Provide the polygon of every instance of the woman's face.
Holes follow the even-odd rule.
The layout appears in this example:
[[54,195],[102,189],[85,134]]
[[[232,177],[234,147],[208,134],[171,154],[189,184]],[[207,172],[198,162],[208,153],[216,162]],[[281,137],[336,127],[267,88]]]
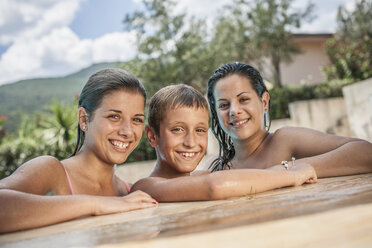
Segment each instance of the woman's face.
[[269,95],[266,91],[260,99],[250,82],[246,77],[236,74],[232,74],[217,81],[214,90],[214,96],[216,103],[216,110],[219,123],[222,128],[231,138],[241,140],[249,138],[261,131],[265,131],[263,118],[265,110],[268,110]]
[[144,98],[141,94],[137,93],[126,92],[125,90],[119,90],[114,92],[110,93],[103,97],[101,104],[94,112],[88,123],[88,127],[84,143],[84,147],[95,154],[98,158],[108,164],[118,164],[123,163],[138,144],[141,138],[143,132],[144,114]]

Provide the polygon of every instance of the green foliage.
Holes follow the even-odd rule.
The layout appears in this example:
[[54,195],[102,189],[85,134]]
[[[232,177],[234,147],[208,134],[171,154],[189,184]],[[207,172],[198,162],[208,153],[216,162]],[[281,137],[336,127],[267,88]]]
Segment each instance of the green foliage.
[[43,78],[26,80],[22,80],[11,84],[1,85],[0,88],[0,115],[5,115],[8,117],[8,121],[3,125],[7,133],[12,133],[16,131],[21,122],[21,117],[23,113],[25,113],[30,116],[37,111],[42,111],[44,106],[52,104],[53,98],[68,104],[71,99],[71,96],[81,91],[89,76],[101,69],[111,67],[116,67],[117,63],[101,63],[99,64],[95,64],[78,72],[65,77],[51,78]]
[[0,145],[2,141],[2,140],[4,137],[6,133],[5,130],[4,125],[5,123],[8,119],[8,117],[4,115],[0,115]]
[[331,63],[330,65],[324,67],[324,70],[328,79],[350,79],[354,81],[358,81],[372,77],[372,17],[372,1],[361,0],[356,2],[355,10],[349,12],[344,7],[340,6],[337,19],[338,23],[337,32],[334,38],[326,42],[326,50]]
[[[308,4],[303,10],[299,9],[293,9],[293,0],[234,0],[229,7],[230,11],[228,13],[233,19],[234,26],[239,30],[239,37],[231,42],[241,45],[246,48],[242,51],[248,60],[261,60],[265,57],[270,58],[273,75],[274,84],[281,87],[280,63],[283,61],[290,62],[294,54],[298,54],[300,50],[298,46],[291,42],[293,29],[300,27],[303,21],[312,19],[313,4]],[[230,35],[230,32],[224,33]],[[258,61],[258,64],[262,63]],[[246,44],[248,41],[249,45]]]
[[[76,114],[77,108],[77,101],[75,100],[73,104],[66,104],[57,100],[52,104],[46,107],[49,112],[37,112],[31,117],[26,115],[22,115],[20,124],[16,134],[6,135],[2,143],[0,143],[0,179],[9,175],[15,171],[19,166],[31,159],[43,155],[50,155],[55,157],[60,160],[65,159],[73,153],[76,144],[77,126],[77,118]],[[145,136],[143,136],[138,146],[127,159],[128,162],[156,159],[155,150],[149,145]],[[0,115],[0,123],[4,118]]]
[[343,79],[351,79],[355,81],[358,81],[372,77],[372,37],[365,36],[361,39],[339,38],[334,38],[326,42],[326,50],[328,55],[331,62],[331,65],[324,67],[324,70],[329,80],[338,78]]
[[337,21],[337,31],[336,35],[341,38],[347,38],[360,39],[366,36],[370,38],[372,37],[372,1],[368,0],[355,0],[355,9],[352,11],[348,11],[344,6],[340,6],[338,10]]
[[169,0],[160,1],[158,0],[143,1],[145,10],[126,15],[124,22],[126,26],[127,30],[136,30],[138,33],[138,55],[136,59],[122,65],[123,68],[128,70],[141,79],[147,89],[150,96],[163,87],[172,84],[184,83],[204,91],[206,87],[206,81],[213,70],[212,66],[213,56],[208,50],[208,44],[206,41],[206,25],[204,21],[193,18],[187,19],[184,13],[173,15],[176,2]]
[[302,100],[319,99],[337,97],[342,97],[342,87],[343,87],[353,82],[349,80],[336,80],[332,81],[314,85],[306,84],[299,86],[292,86],[274,87],[269,91],[271,99],[270,115],[272,119],[277,119],[286,118],[290,117],[288,107],[289,103]]
[[50,155],[60,159],[65,159],[72,153],[76,137],[76,102],[72,105],[65,104],[57,101],[47,107],[51,111],[47,113],[38,112],[32,117],[23,114],[21,118],[21,123],[16,134],[7,135],[0,146],[0,178],[8,176],[23,163],[35,157],[43,155]]

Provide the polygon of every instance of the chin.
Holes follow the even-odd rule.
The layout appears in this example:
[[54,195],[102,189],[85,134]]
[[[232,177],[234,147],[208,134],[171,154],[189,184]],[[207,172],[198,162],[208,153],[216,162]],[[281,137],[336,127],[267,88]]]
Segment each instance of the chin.
[[182,165],[183,164],[177,166],[177,171],[180,173],[189,173],[195,170],[196,166]]

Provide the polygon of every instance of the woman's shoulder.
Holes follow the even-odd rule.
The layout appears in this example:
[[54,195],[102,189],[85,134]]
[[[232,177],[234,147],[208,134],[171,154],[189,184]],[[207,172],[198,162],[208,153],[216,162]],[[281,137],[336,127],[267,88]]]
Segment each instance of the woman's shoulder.
[[302,127],[284,126],[279,128],[273,132],[273,138],[277,138],[275,139],[282,138],[287,138],[295,137],[299,138],[299,135],[314,131],[316,131],[311,129]]
[[20,166],[13,174],[8,177],[1,180],[0,188],[5,188],[17,190],[25,192],[33,193],[38,194],[43,194],[45,190],[49,190],[52,186],[58,184],[58,183],[62,177],[65,177],[64,170],[60,161],[54,157],[50,156],[41,156],[30,160]]
[[63,169],[63,166],[61,162],[56,158],[52,156],[48,155],[43,155],[30,160],[23,164],[22,167],[31,167],[37,169],[50,170]]

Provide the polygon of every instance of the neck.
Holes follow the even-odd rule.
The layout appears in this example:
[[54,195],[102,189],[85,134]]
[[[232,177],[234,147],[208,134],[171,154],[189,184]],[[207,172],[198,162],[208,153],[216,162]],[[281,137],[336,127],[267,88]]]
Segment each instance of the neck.
[[269,132],[262,130],[255,135],[247,139],[243,140],[233,140],[233,142],[235,150],[235,155],[236,159],[240,160],[244,160],[248,158],[256,152],[262,149],[264,141],[269,134]]
[[107,183],[107,182],[112,180],[114,175],[114,165],[105,163],[92,154],[89,154],[89,152],[82,149],[78,154],[71,158],[75,160],[74,167],[81,171],[85,176],[93,181],[100,183],[100,182]]
[[160,177],[169,179],[174,178],[185,176],[189,176],[191,174],[188,172],[185,173],[177,171],[167,164],[165,162],[157,160],[156,166],[155,167],[153,171],[150,175],[152,177]]

